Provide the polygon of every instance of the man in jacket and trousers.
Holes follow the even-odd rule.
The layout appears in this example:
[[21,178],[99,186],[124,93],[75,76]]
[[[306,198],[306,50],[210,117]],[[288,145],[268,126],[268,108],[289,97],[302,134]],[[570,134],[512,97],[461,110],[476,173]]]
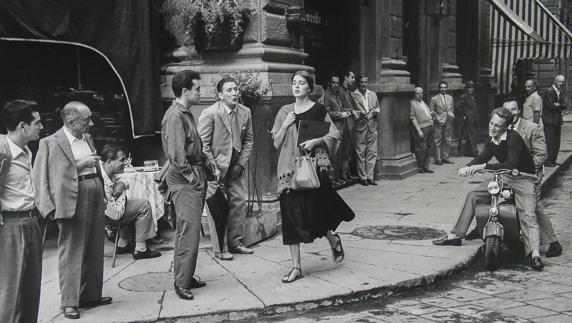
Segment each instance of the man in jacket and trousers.
[[562,75],[557,75],[553,85],[547,89],[543,99],[543,106],[542,119],[544,126],[544,133],[546,138],[547,154],[547,158],[545,164],[548,167],[555,167],[560,147],[562,121],[562,111],[566,109],[565,94],[562,93],[565,82],[565,77]]
[[477,142],[478,138],[477,131],[478,127],[476,101],[474,95],[474,81],[468,81],[465,85],[465,91],[455,105],[456,116],[462,118],[461,133],[459,140],[459,152],[462,151],[461,137],[464,137],[466,141],[466,145],[465,156],[474,157],[478,154]]
[[352,93],[352,97],[355,104],[355,112],[358,116],[354,125],[354,134],[357,169],[359,178],[359,183],[364,186],[371,185],[378,185],[374,179],[375,166],[377,158],[377,144],[378,134],[377,132],[378,120],[381,110],[376,93],[367,89],[368,79],[367,75],[360,75],[357,77],[358,83],[358,88]]
[[442,80],[439,84],[439,93],[431,98],[430,108],[433,113],[435,122],[434,126],[435,132],[435,163],[438,165],[445,163],[453,164],[448,158],[449,157],[454,119],[454,110],[453,97],[447,94],[448,84]]
[[35,208],[35,199],[33,186],[31,178],[32,164],[32,154],[27,144],[38,139],[42,128],[37,102],[22,100],[12,100],[5,105],[1,114],[1,119],[8,132],[7,135],[0,134],[0,289],[0,322],[15,322],[24,323],[37,321],[40,298],[42,267],[42,232]]
[[218,181],[210,182],[207,196],[214,194],[218,186],[222,189],[229,201],[229,213],[227,223],[226,245],[218,246],[218,237],[212,216],[208,216],[209,226],[214,252],[217,257],[224,260],[230,260],[234,257],[227,252],[242,254],[251,254],[255,251],[243,245],[246,210],[244,175],[247,168],[247,163],[253,147],[253,136],[251,112],[248,108],[238,103],[239,92],[236,80],[230,77],[223,77],[217,84],[216,88],[220,100],[204,110],[199,118],[198,129],[203,145],[203,151],[211,162],[215,164],[219,175]]
[[61,116],[64,126],[54,134],[40,140],[38,153],[34,164],[33,179],[38,210],[45,217],[52,214],[59,228],[58,245],[58,259],[62,311],[66,318],[77,319],[80,315],[77,307],[92,307],[111,303],[111,297],[102,297],[104,250],[104,236],[102,232],[104,225],[104,211],[105,207],[103,187],[99,163],[100,157],[96,155],[94,143],[88,132],[92,125],[90,109],[84,103],[73,101],[66,104],[61,111]]

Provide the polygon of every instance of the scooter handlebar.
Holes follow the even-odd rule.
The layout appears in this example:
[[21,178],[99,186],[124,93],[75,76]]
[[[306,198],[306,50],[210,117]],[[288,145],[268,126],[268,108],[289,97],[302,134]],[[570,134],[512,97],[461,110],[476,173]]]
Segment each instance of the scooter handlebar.
[[532,179],[537,179],[537,175],[523,172],[521,172],[517,169],[500,169],[496,170],[484,169],[478,172],[485,174],[489,173],[490,174],[496,174],[500,175],[505,174],[509,174],[515,176],[520,176]]

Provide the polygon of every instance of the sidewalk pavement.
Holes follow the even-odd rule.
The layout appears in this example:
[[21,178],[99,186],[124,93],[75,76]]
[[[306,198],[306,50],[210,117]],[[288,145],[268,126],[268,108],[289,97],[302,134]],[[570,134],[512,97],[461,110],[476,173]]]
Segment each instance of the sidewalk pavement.
[[[81,311],[79,322],[204,322],[255,318],[262,315],[302,310],[388,296],[401,290],[432,283],[438,278],[445,278],[469,265],[479,255],[480,241],[464,241],[461,247],[435,247],[430,240],[448,231],[452,226],[467,192],[481,181],[478,177],[467,180],[456,175],[457,169],[468,162],[469,158],[453,158],[454,165],[432,166],[435,174],[417,174],[401,181],[380,181],[377,187],[356,185],[338,191],[357,214],[352,222],[344,223],[338,228],[347,257],[341,265],[333,265],[330,247],[326,239],[319,239],[312,244],[302,245],[302,263],[304,278],[289,284],[281,284],[281,279],[291,268],[289,249],[283,245],[280,234],[254,246],[255,255],[235,255],[234,261],[219,261],[212,253],[208,236],[201,243],[196,274],[208,283],[206,287],[193,290],[195,301],[180,300],[173,290],[172,263],[173,258],[172,243],[158,246],[163,255],[156,259],[134,261],[130,255],[118,255],[116,268],[111,268],[112,244],[107,241],[105,247],[104,296],[113,296],[114,302],[109,305]],[[40,322],[58,322],[69,321],[61,315],[55,238],[47,242],[44,258]],[[572,156],[572,118],[566,116],[562,134],[562,145],[558,163],[569,163]],[[548,184],[558,168],[546,168],[544,181]],[[544,259],[549,266],[556,258]]]

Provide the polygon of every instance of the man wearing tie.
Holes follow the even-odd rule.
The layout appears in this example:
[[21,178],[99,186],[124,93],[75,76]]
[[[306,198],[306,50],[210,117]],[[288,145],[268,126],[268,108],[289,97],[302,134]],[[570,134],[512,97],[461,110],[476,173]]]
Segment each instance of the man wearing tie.
[[92,307],[111,303],[111,297],[102,297],[104,248],[104,212],[105,206],[99,161],[92,139],[88,132],[92,125],[90,109],[82,102],[73,101],[66,104],[61,111],[61,116],[64,126],[54,134],[39,141],[39,148],[33,170],[33,181],[36,192],[37,208],[45,218],[52,214],[59,228],[58,247],[59,275],[62,311],[66,318],[75,319],[80,317],[78,308]]
[[360,75],[357,77],[358,83],[358,88],[351,94],[355,103],[354,108],[357,115],[357,119],[354,126],[354,134],[357,170],[360,184],[365,186],[370,185],[378,185],[374,180],[374,174],[377,157],[377,144],[378,136],[377,131],[378,119],[381,109],[376,93],[367,89],[368,79],[367,75]]
[[238,88],[235,80],[230,77],[223,77],[217,84],[216,88],[220,100],[203,111],[198,122],[198,129],[203,145],[203,151],[211,162],[216,165],[219,175],[218,182],[210,182],[207,193],[207,197],[212,195],[219,185],[229,200],[229,213],[227,225],[226,243],[218,247],[218,237],[212,216],[208,217],[211,239],[216,257],[225,260],[230,260],[234,257],[227,252],[243,254],[251,254],[255,251],[243,245],[246,210],[244,179],[243,175],[247,167],[247,162],[253,146],[253,137],[251,113],[248,108],[238,103]]
[[430,108],[433,113],[433,118],[435,122],[434,128],[435,130],[435,162],[438,166],[444,163],[453,164],[449,159],[452,131],[454,120],[454,111],[453,98],[447,92],[448,86],[447,82],[441,81],[439,84],[439,93],[432,98],[430,104]]
[[565,81],[565,77],[562,75],[558,75],[555,79],[554,83],[546,92],[543,98],[543,104],[544,110],[542,114],[542,119],[544,126],[544,133],[546,138],[547,154],[547,158],[545,164],[548,167],[555,167],[560,147],[561,133],[561,129],[563,121],[562,116],[562,111],[566,109],[566,104],[562,92]]

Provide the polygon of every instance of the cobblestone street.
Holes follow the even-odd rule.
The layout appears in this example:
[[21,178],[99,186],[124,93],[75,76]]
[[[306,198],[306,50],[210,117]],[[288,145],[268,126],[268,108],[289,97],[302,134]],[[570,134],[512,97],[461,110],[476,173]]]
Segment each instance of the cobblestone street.
[[348,304],[335,308],[285,316],[260,319],[259,322],[306,322],[315,320],[334,322],[548,322],[552,323],[572,322],[572,255],[570,251],[572,247],[572,220],[569,216],[569,210],[572,205],[572,171],[568,168],[557,180],[544,199],[545,209],[551,218],[565,252],[558,258],[543,258],[546,264],[543,272],[533,272],[525,261],[505,253],[503,264],[499,270],[492,272],[485,271],[482,259],[478,259],[472,267],[464,272],[431,286],[408,291],[379,300],[360,304]]

